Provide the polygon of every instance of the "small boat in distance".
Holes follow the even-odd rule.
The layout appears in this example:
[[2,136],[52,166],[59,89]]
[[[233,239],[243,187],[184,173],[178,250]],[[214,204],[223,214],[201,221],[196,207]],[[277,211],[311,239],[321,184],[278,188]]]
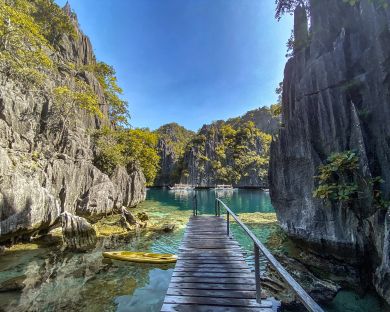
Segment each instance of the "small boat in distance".
[[195,187],[191,185],[187,184],[174,184],[174,186],[169,186],[169,189],[172,190],[176,190],[180,191],[187,190],[191,190],[195,189]]
[[231,185],[227,185],[221,184],[223,185],[215,185],[217,186],[213,189],[218,190],[233,190],[233,186]]

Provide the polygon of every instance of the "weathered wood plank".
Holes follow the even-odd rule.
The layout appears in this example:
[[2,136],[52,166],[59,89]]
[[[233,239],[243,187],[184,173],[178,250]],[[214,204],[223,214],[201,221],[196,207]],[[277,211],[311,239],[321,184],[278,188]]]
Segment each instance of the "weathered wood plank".
[[210,273],[214,272],[223,273],[244,273],[251,274],[251,270],[247,268],[224,267],[206,267],[201,268],[187,267],[176,267],[174,272],[196,272],[200,273],[201,272]]
[[192,217],[186,228],[182,243],[179,248],[178,260],[169,285],[162,309],[163,312],[176,311],[191,312],[195,311],[206,312],[271,312],[272,303],[262,301],[261,306],[256,300],[256,290],[254,276],[244,259],[245,253],[237,242],[226,234],[226,222],[221,217],[205,217]]
[[250,268],[248,266],[245,262],[225,263],[205,264],[196,264],[192,263],[194,262],[181,260],[182,261],[178,261],[175,268],[177,269],[180,268],[227,268],[242,269],[246,269]]
[[253,278],[225,278],[205,277],[172,277],[170,281],[180,283],[182,282],[187,283],[214,283],[229,284],[233,283],[242,284],[248,284],[255,285],[255,279]]
[[255,291],[256,289],[254,284],[231,284],[209,283],[181,283],[171,282],[169,288],[193,289],[199,289],[220,290],[240,290],[251,291]]
[[[181,304],[179,303],[186,304],[202,304],[206,305],[229,306],[253,307],[259,307],[259,304],[253,299],[249,299],[227,298],[213,298],[205,297],[175,296],[167,295],[165,298],[164,303]],[[272,307],[272,303],[270,301],[267,306],[265,303],[261,304],[265,307],[270,308]]]
[[169,288],[166,295],[181,296],[204,297],[227,298],[250,299],[256,299],[256,291],[238,290],[216,290],[194,289],[185,289],[173,288]]
[[165,304],[164,302],[161,312],[273,312],[272,308],[261,308],[261,310],[257,307],[228,307],[226,306],[222,307],[206,305],[194,305],[172,304]]
[[249,270],[246,272],[234,272],[236,273],[228,272],[230,273],[225,272],[219,273],[221,272],[191,272],[183,271],[185,272],[175,270],[172,274],[172,277],[188,277],[215,278],[253,278],[253,272],[252,274]]

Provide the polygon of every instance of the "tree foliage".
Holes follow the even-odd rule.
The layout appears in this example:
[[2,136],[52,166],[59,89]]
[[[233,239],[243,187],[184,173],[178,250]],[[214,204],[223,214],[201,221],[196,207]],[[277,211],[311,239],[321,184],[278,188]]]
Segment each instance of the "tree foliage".
[[53,69],[53,61],[50,56],[56,48],[59,40],[64,33],[72,37],[78,36],[75,29],[68,17],[52,0],[36,0],[32,1],[24,0],[3,0],[0,6],[0,71],[7,77],[21,83],[28,88],[42,86],[47,77],[47,73]]
[[380,184],[384,182],[381,177],[367,178],[362,177],[359,172],[359,158],[355,152],[351,151],[345,151],[343,152],[335,153],[329,156],[325,164],[318,167],[319,174],[315,177],[318,181],[318,187],[313,191],[313,196],[318,198],[335,202],[342,202],[351,203],[355,200],[360,199],[365,190],[362,190],[358,183],[363,184],[364,188],[369,190],[374,201],[374,205],[380,208],[385,208],[390,205],[390,202],[383,199],[381,190],[380,189]]
[[136,164],[140,166],[145,176],[148,185],[152,184],[155,178],[159,168],[159,157],[157,151],[157,135],[147,129],[114,129],[107,127],[103,127],[103,128],[95,132],[94,136],[99,150],[95,162],[100,169],[110,175],[118,165],[127,167],[131,171],[133,165]]
[[109,119],[112,125],[115,126],[121,125],[124,126],[128,125],[128,120],[130,117],[127,108],[127,102],[120,98],[124,91],[118,86],[116,74],[115,69],[111,66],[103,62],[97,62],[84,68],[94,73],[103,89],[105,98],[109,108]]
[[279,20],[281,19],[283,15],[288,14],[292,15],[297,7],[300,6],[304,7],[308,12],[309,8],[309,0],[275,0],[276,7],[275,12],[275,17],[278,21]]
[[[46,76],[44,72],[52,67],[53,64],[47,53],[51,48],[46,39],[43,35],[39,26],[31,16],[22,10],[19,10],[13,6],[3,3],[0,7],[0,71],[6,76],[11,79],[17,80],[27,86],[36,85],[42,85]],[[25,4],[26,8],[31,7],[26,3],[21,0],[21,4]],[[15,1],[19,5],[19,1]]]
[[[201,130],[189,144],[189,148],[195,148],[198,165],[198,171],[204,171],[206,166],[210,166],[218,183],[226,183],[235,184],[247,176],[257,176],[261,179],[265,179],[267,175],[269,158],[269,149],[272,138],[272,136],[259,130],[252,121],[246,121],[241,123],[217,122],[208,127]],[[206,146],[207,142],[214,142],[215,146],[215,155],[206,155]]]

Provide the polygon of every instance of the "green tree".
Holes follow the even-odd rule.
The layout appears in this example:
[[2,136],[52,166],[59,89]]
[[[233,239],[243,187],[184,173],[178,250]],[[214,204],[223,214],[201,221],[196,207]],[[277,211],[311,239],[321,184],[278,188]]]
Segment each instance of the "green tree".
[[129,169],[135,164],[140,166],[145,176],[148,185],[152,184],[155,178],[159,168],[159,157],[157,151],[157,135],[147,129],[123,129],[123,128],[115,130],[108,127],[104,127],[97,131],[94,136],[99,150],[95,162],[98,167],[105,172],[110,175],[118,165],[124,166]]
[[53,63],[47,54],[51,48],[45,37],[42,34],[39,26],[32,17],[22,10],[16,8],[23,8],[27,11],[30,6],[27,1],[15,1],[15,7],[6,3],[0,4],[0,71],[7,77],[17,81],[29,87],[42,85],[46,77],[45,71],[52,69]]
[[120,125],[124,126],[128,126],[128,120],[130,117],[127,108],[127,102],[121,99],[121,95],[123,94],[123,90],[118,86],[117,80],[116,73],[113,67],[103,62],[97,62],[96,64],[90,65],[85,68],[94,73],[103,89],[105,98],[108,104],[109,108],[109,118],[113,126],[117,126]]

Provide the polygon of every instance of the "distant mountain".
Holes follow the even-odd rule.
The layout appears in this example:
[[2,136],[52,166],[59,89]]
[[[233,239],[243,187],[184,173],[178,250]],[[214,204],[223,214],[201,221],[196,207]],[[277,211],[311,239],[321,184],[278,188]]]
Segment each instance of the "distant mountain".
[[195,136],[195,132],[188,130],[176,123],[170,123],[160,127],[160,128],[155,131],[159,137],[158,144],[158,150],[160,157],[160,170],[155,181],[155,186],[162,186],[174,183],[180,179],[181,171],[182,170],[181,166],[186,146],[192,139]]
[[228,119],[226,122],[233,127],[236,128],[245,123],[250,121],[254,123],[255,127],[261,131],[270,134],[274,134],[278,131],[280,122],[280,116],[274,116],[271,109],[267,107],[263,107],[249,111],[242,116]]
[[279,117],[273,115],[271,109],[263,107],[248,112],[242,116],[229,119],[226,121],[220,120],[204,126],[196,134],[175,123],[164,125],[156,131],[159,136],[159,142],[158,147],[161,158],[160,165],[160,173],[155,182],[156,187],[181,182],[207,187],[210,187],[220,183],[227,183],[242,187],[259,187],[267,185],[267,178],[269,154],[269,146],[272,138],[272,134],[276,133],[279,126]]

